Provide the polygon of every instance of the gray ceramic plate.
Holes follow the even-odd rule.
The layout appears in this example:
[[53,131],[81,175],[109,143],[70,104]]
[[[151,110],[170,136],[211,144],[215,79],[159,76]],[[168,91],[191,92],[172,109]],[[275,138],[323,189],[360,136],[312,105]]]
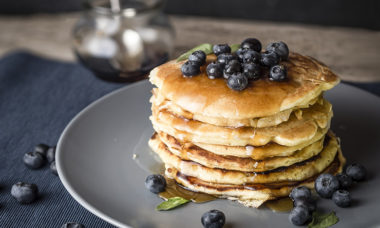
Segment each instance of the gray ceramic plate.
[[[202,214],[211,209],[219,209],[225,213],[228,227],[293,227],[288,221],[288,213],[274,213],[267,209],[256,209],[243,207],[236,203],[225,200],[217,200],[212,202],[201,204],[190,203],[180,208],[166,212],[157,212],[154,207],[163,201],[145,189],[144,181],[150,170],[154,169],[154,160],[146,144],[148,139],[153,131],[148,118],[150,114],[150,106],[149,101],[151,86],[146,80],[121,89],[102,98],[92,104],[77,115],[65,129],[59,141],[57,151],[57,164],[60,177],[64,185],[71,195],[83,206],[91,212],[110,223],[120,227],[175,227],[188,228],[201,227],[200,219]],[[351,192],[355,202],[352,208],[345,209],[339,208],[330,200],[319,200],[319,209],[326,211],[335,210],[341,221],[333,227],[380,227],[380,191],[380,98],[346,84],[341,84],[327,94],[327,99],[332,102],[335,115],[333,121],[332,128],[341,139],[344,153],[349,163],[356,162],[364,164],[370,172],[369,180],[356,185]],[[138,154],[137,160],[132,159],[134,153]]]

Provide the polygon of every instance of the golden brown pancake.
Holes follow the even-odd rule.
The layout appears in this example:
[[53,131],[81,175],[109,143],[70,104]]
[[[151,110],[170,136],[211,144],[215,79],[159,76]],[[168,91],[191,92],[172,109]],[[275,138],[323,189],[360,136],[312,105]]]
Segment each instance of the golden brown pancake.
[[[205,70],[206,66],[201,66],[201,74],[190,78],[183,76],[181,70],[182,62],[171,61],[152,70],[150,74],[150,81],[157,86],[162,95],[183,109],[195,114],[201,114],[205,116],[214,117],[247,119],[259,117],[271,116],[279,112],[297,107],[307,106],[311,101],[319,96],[324,91],[332,88],[339,82],[339,78],[324,65],[312,58],[295,53],[290,53],[289,60],[281,63],[286,65],[288,70],[288,80],[285,82],[276,82],[270,81],[266,78],[255,81],[250,81],[248,87],[242,91],[235,91],[228,88],[224,79],[209,79],[206,74]],[[207,56],[207,64],[215,60],[214,54]]]

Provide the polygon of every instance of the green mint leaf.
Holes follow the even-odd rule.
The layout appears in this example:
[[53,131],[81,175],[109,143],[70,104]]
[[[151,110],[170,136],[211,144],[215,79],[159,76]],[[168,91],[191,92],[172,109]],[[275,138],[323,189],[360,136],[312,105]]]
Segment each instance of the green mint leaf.
[[234,44],[230,45],[231,49],[231,53],[233,53],[237,51],[240,47],[240,44]]
[[312,221],[308,224],[308,228],[326,228],[331,226],[335,224],[339,221],[339,219],[335,214],[335,212],[332,212],[327,214],[323,214],[319,212],[314,212],[312,217]]
[[213,53],[213,49],[212,51],[213,45],[208,43],[204,43],[204,44],[199,45],[184,53],[182,55],[177,58],[177,62],[187,59],[193,52],[199,50],[204,51],[206,55],[211,54]]
[[156,210],[161,211],[163,211],[170,210],[179,206],[187,203],[191,201],[186,199],[185,199],[181,197],[173,197],[171,198],[170,198],[166,201],[163,202],[156,207]]

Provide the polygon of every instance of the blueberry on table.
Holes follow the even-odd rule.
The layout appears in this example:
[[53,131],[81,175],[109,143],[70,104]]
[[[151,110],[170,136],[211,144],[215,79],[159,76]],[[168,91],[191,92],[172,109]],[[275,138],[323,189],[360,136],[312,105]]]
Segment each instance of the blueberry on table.
[[247,50],[243,53],[242,60],[245,63],[251,62],[252,63],[259,63],[261,58],[261,57],[260,53],[257,52],[253,50],[249,49]]
[[269,76],[269,80],[274,81],[283,81],[287,79],[287,70],[285,66],[283,65],[275,65],[270,68]]
[[261,76],[261,70],[260,65],[253,63],[247,63],[243,64],[243,74],[249,79],[256,80],[260,78]]
[[85,226],[81,224],[73,222],[69,222],[64,224],[60,227],[63,228],[85,228]]
[[220,78],[223,77],[223,65],[217,62],[213,62],[209,64],[206,69],[207,74],[210,79]]
[[248,85],[248,81],[247,77],[242,74],[243,73],[237,72],[239,73],[233,73],[227,80],[227,86],[233,90],[238,91],[244,90]]
[[240,47],[244,49],[251,49],[257,52],[261,52],[262,47],[261,43],[258,39],[254,38],[249,38],[245,39],[241,44]]
[[276,65],[280,62],[280,59],[278,55],[274,52],[265,52],[261,54],[261,57],[260,62],[263,66],[270,67]]
[[218,54],[217,61],[218,62],[222,64],[222,65],[226,65],[227,64],[231,61],[233,60],[237,60],[237,56],[230,53],[223,53],[219,55]]
[[195,76],[196,75],[200,74],[200,67],[199,63],[190,61],[187,61],[182,65],[181,70],[183,75],[187,77]]
[[49,146],[45,144],[39,144],[35,146],[34,151],[35,152],[39,153],[45,157],[48,149],[49,149]]
[[17,182],[19,183],[14,184],[11,189],[11,194],[19,203],[23,204],[27,204],[31,203],[37,199],[38,195],[38,189],[37,185],[33,184],[30,184],[22,182]]
[[316,201],[310,198],[309,199],[301,198],[297,198],[294,202],[294,207],[300,206],[304,206],[308,208],[309,212],[311,212],[311,213],[315,211],[317,207]]
[[49,163],[53,162],[54,160],[55,162],[55,158],[56,146],[52,146],[54,147],[51,147],[47,150],[46,157]]
[[224,226],[225,222],[225,216],[223,212],[218,210],[214,210],[216,209],[212,210],[211,210],[203,214],[201,218],[201,222],[204,228],[221,228]]
[[56,166],[56,162],[54,161],[50,163],[50,169],[52,173],[58,176],[57,167]]
[[23,161],[26,166],[31,169],[37,169],[44,165],[45,161],[44,157],[41,153],[35,152],[27,152],[23,157]]
[[189,62],[190,61],[197,62],[200,66],[205,64],[206,62],[206,56],[205,52],[201,51],[202,50],[198,50],[194,52],[188,57]]
[[337,174],[336,176],[339,182],[341,190],[342,189],[347,189],[352,186],[352,184],[353,182],[351,177],[344,173],[339,173],[341,174]]
[[318,194],[323,198],[331,198],[331,197],[335,191],[339,189],[339,180],[335,176],[325,173],[327,174],[322,174],[316,179],[315,184],[315,189]]
[[349,207],[351,204],[351,200],[350,193],[346,190],[338,190],[334,192],[332,196],[332,199],[337,206],[342,207]]
[[153,193],[157,194],[161,192],[165,191],[166,186],[166,182],[165,178],[161,175],[157,174],[153,174],[146,177],[145,184],[146,188],[152,192]]
[[292,190],[289,196],[293,201],[296,201],[298,199],[307,199],[305,200],[311,199],[312,195],[310,189],[308,187],[304,186],[299,186],[297,187],[292,189]]
[[242,71],[242,67],[240,63],[236,60],[231,60],[225,67],[223,73],[223,77],[227,79],[228,79],[232,74],[241,72]]
[[281,59],[282,60],[287,60],[289,55],[289,50],[287,44],[281,41],[280,42],[276,42],[268,44],[266,48],[266,51],[271,52],[273,52],[277,54]]
[[304,225],[306,222],[310,220],[311,216],[311,214],[309,210],[306,206],[300,205],[295,207],[291,210],[291,211],[289,215],[289,219],[291,223],[295,225],[300,226]]
[[360,164],[354,163],[356,164],[352,164],[348,166],[347,166],[346,170],[346,174],[352,178],[353,180],[357,181],[361,181],[365,179],[367,174],[367,172],[364,166]]
[[213,46],[213,53],[218,56],[219,55],[225,53],[231,53],[231,47],[227,44],[217,44]]

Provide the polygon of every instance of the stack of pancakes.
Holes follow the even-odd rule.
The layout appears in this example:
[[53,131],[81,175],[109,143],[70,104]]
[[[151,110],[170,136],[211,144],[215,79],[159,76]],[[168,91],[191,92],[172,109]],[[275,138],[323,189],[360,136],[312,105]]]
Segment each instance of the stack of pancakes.
[[[181,62],[171,61],[152,70],[150,74],[150,80],[157,88],[153,88],[151,121],[156,132],[149,141],[149,145],[165,164],[167,177],[175,179],[177,183],[191,190],[239,201],[247,206],[259,207],[265,201],[287,196],[294,187],[304,185],[312,188],[317,175],[326,172],[334,174],[340,172],[345,161],[341,153],[338,140],[329,128],[333,113],[331,104],[323,98],[323,91],[330,89],[339,83],[339,78],[324,65],[314,59],[291,52],[288,61],[282,62],[288,68],[288,80],[284,82],[269,81],[266,77],[250,83],[244,91],[235,91],[228,88],[224,79],[209,79],[205,71],[206,66],[201,67],[201,74],[190,78],[183,76],[181,72]],[[216,59],[215,55],[207,55],[207,64]]]

